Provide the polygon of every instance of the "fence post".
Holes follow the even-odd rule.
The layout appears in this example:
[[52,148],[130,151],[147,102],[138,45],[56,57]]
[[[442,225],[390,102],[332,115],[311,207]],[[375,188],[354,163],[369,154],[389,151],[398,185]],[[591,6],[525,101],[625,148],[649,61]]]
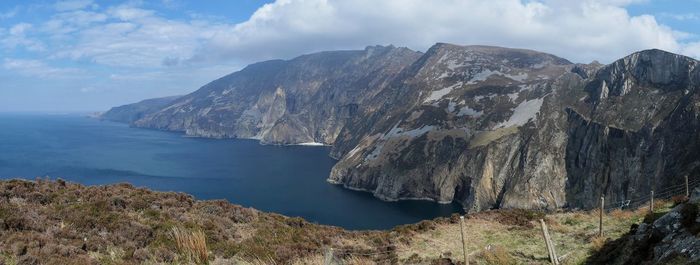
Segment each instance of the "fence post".
[[686,175],[685,178],[686,195],[686,197],[689,197],[689,188],[688,175]]
[[599,220],[599,233],[598,235],[602,237],[603,235],[603,219],[605,203],[604,202],[604,196],[601,196],[600,201]]
[[465,239],[464,234],[464,216],[460,216],[460,231],[462,243],[464,259],[465,265],[469,265],[469,262],[467,252]]
[[558,258],[552,241],[548,232],[548,229],[543,219],[540,219],[541,226],[543,235],[547,249],[549,258],[551,263],[557,265],[559,264]]
[[654,209],[654,190],[651,191],[650,207],[650,211],[653,215]]
[[327,247],[324,253],[324,259],[323,264],[326,265],[330,265],[334,264],[334,252],[332,247],[329,247],[328,249]]

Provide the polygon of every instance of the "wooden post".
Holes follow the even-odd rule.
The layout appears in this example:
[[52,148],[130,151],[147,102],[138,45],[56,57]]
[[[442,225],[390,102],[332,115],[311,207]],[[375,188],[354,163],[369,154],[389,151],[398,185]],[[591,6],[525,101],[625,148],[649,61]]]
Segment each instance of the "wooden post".
[[686,197],[689,197],[689,186],[688,177],[686,174],[685,179],[686,195]]
[[604,202],[604,196],[601,196],[600,201],[599,220],[599,232],[598,234],[601,238],[603,235],[603,219],[605,203]]
[[468,265],[469,263],[467,252],[465,239],[464,234],[464,216],[460,216],[460,231],[463,249],[464,261],[465,265]]
[[651,191],[650,208],[650,213],[652,213],[653,215],[654,209],[654,190]]
[[558,258],[555,250],[554,245],[548,232],[548,229],[543,219],[540,219],[541,226],[543,235],[547,249],[549,258],[551,263],[557,265],[559,264]]
[[330,248],[326,248],[324,255],[324,259],[323,264],[326,265],[331,265],[333,264],[334,256],[333,249],[331,246]]

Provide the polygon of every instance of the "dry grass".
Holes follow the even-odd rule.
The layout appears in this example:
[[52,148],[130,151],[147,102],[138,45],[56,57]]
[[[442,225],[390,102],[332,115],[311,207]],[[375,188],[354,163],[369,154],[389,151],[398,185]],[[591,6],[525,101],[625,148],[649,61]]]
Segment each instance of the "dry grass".
[[596,235],[590,239],[590,244],[592,252],[593,251],[597,251],[601,250],[606,243],[607,243],[609,238],[608,238],[604,236],[598,236]]
[[[512,213],[505,212],[499,218],[500,211],[493,211],[489,213],[468,218],[465,223],[465,233],[468,253],[478,253],[471,258],[478,264],[548,264],[548,255],[540,227],[534,217],[525,225],[523,221],[512,222]],[[630,211],[614,210],[604,215],[604,237],[598,237],[598,210],[585,212],[572,212],[554,213],[544,216],[557,252],[560,257],[565,256],[562,264],[582,264],[592,252],[601,248],[606,241],[620,237],[629,231],[631,225],[642,221],[648,210]],[[407,234],[407,238],[399,248],[399,259],[401,264],[423,264],[418,262],[411,263],[406,261],[425,261],[448,257],[454,261],[461,260],[462,250],[459,222],[439,222],[435,229]],[[672,205],[668,202],[658,203],[658,211],[665,211]],[[488,246],[493,246],[490,251],[483,250]],[[528,214],[535,217],[540,217],[536,214]]]
[[[461,261],[462,251],[458,215],[398,227],[390,231],[349,231],[339,228],[313,224],[300,219],[262,212],[234,205],[224,201],[197,201],[185,194],[154,192],[124,184],[105,186],[88,187],[72,183],[45,181],[0,181],[0,264],[31,264],[34,260],[47,264],[189,264],[322,264],[327,256],[321,250],[327,248],[337,250],[331,256],[335,262],[342,264],[418,264],[445,263]],[[548,262],[547,252],[537,219],[545,219],[550,228],[550,233],[558,254],[566,257],[563,264],[581,264],[609,238],[615,239],[628,232],[631,224],[642,222],[649,209],[648,204],[635,211],[611,211],[604,216],[604,238],[596,238],[598,231],[598,211],[543,214],[524,210],[498,210],[469,215],[464,224],[468,252],[477,264],[501,263],[540,264]],[[672,201],[658,201],[655,212],[660,214],[673,205]],[[498,246],[485,251],[486,246]],[[655,214],[647,218],[653,221]]]
[[510,255],[506,249],[500,246],[488,246],[485,250],[480,253],[480,257],[483,259],[486,264],[493,265],[512,265],[517,264],[516,260]]
[[176,245],[178,252],[189,262],[193,262],[197,264],[208,264],[209,253],[207,247],[205,234],[201,230],[191,231],[177,227],[173,227],[171,233],[173,239]]

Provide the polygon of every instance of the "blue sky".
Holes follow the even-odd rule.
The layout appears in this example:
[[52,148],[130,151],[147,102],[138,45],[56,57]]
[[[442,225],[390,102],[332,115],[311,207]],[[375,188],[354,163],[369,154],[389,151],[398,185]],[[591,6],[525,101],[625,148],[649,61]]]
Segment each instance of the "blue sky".
[[30,111],[55,112],[97,111],[147,98],[190,93],[208,82],[257,61],[278,58],[291,58],[301,54],[324,50],[359,49],[374,44],[403,46],[422,51],[439,41],[460,44],[482,44],[533,49],[552,53],[575,62],[586,63],[595,60],[606,63],[641,49],[658,48],[697,58],[700,54],[700,0],[432,0],[280,0],[276,1],[236,0],[185,1],[181,0],[124,1],[63,0],[59,1],[6,1],[0,2],[0,111]]

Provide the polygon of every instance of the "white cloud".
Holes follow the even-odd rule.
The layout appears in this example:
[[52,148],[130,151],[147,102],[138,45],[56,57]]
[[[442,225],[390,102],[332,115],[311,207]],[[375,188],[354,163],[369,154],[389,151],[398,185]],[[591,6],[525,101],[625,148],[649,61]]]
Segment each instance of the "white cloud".
[[9,28],[7,32],[0,40],[0,45],[6,48],[11,49],[18,48],[23,48],[29,51],[35,51],[33,52],[43,51],[46,49],[45,45],[41,42],[32,38],[27,37],[28,32],[32,30],[33,28],[32,24],[26,23],[18,23]]
[[685,45],[684,46],[682,50],[682,54],[696,58],[700,58],[700,42],[692,42]]
[[26,59],[15,59],[5,58],[2,65],[4,69],[16,72],[21,75],[29,77],[52,78],[57,78],[61,79],[70,78],[78,78],[83,72],[82,70],[74,68],[62,68],[50,66],[40,60]]
[[54,8],[58,11],[60,12],[64,11],[68,11],[80,9],[83,9],[87,7],[94,7],[92,8],[98,7],[94,4],[92,0],[62,0],[64,1],[59,1],[54,4]]
[[100,64],[112,66],[143,67],[175,66],[185,59],[191,57],[204,41],[209,38],[219,26],[209,23],[198,21],[179,21],[167,19],[156,15],[154,11],[126,5],[109,8],[105,13],[91,13],[83,24],[69,23],[69,19],[75,19],[75,16],[55,16],[52,25],[61,25],[55,28],[54,33],[61,33],[60,28],[66,25],[74,25],[66,31],[73,34],[75,44],[63,47],[54,52],[51,58],[56,59],[67,58],[75,60],[87,60]]
[[425,50],[435,42],[449,42],[459,44],[483,44],[527,48],[549,52],[579,62],[588,62],[592,60],[610,61],[641,49],[658,48],[673,51],[681,51],[681,46],[676,39],[673,30],[658,23],[652,15],[630,16],[623,6],[638,1],[628,0],[594,0],[575,1],[553,0],[540,2],[513,0],[491,1],[467,0],[388,0],[384,1],[362,0],[349,1],[333,0],[279,0],[261,8],[247,21],[217,33],[195,58],[200,59],[230,58],[248,60],[292,56],[302,53],[321,50],[344,48],[356,48],[371,44],[393,44],[421,50]]
[[199,17],[188,20],[168,19],[153,10],[145,9],[136,2],[89,11],[80,9],[92,5],[91,1],[81,1],[63,5],[73,7],[73,11],[59,12],[43,25],[42,29],[61,41],[62,46],[52,50],[52,59],[84,60],[110,66],[143,67],[170,67],[185,64],[205,65],[226,62],[245,63],[274,58],[289,58],[314,51],[341,49],[357,49],[376,44],[392,44],[424,51],[436,42],[448,42],[458,44],[479,44],[526,48],[548,52],[578,62],[597,60],[608,62],[638,50],[656,48],[677,52],[689,51],[681,41],[688,38],[689,34],[673,30],[657,22],[653,15],[630,16],[624,6],[646,0],[585,0],[581,1],[553,0],[532,1],[516,0],[485,1],[477,0],[386,0],[382,1],[366,0],[280,0],[260,7],[248,20],[238,24],[223,24],[218,20]]
[[700,20],[700,13],[660,13],[659,16],[673,19],[681,21],[696,20]]

